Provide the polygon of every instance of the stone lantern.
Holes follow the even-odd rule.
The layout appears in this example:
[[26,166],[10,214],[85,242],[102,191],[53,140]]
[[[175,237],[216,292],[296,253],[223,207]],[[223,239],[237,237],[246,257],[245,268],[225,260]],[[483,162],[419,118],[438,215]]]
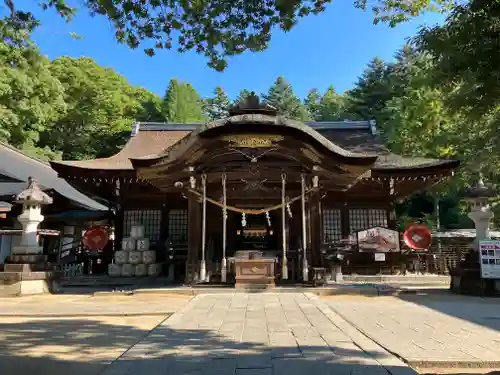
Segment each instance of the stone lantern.
[[42,191],[37,183],[34,179],[30,178],[28,187],[17,195],[14,199],[14,203],[22,205],[22,213],[17,217],[22,226],[20,244],[12,248],[12,255],[8,257],[3,272],[0,272],[0,281],[9,286],[8,295],[21,295],[43,293],[53,291],[55,287],[56,272],[51,269],[47,262],[47,256],[43,255],[43,247],[39,246],[38,241],[38,227],[44,218],[41,212],[42,206],[47,205],[52,203],[52,198]]
[[473,248],[457,266],[450,270],[451,282],[450,289],[456,293],[474,295],[482,295],[495,293],[495,285],[492,280],[482,279],[479,261],[479,242],[486,239],[490,239],[489,227],[491,220],[494,216],[491,210],[491,199],[497,196],[496,190],[491,186],[486,186],[480,175],[477,183],[463,192],[463,200],[468,203],[470,211],[468,215],[474,222],[476,230],[476,237],[474,243]]
[[18,255],[21,262],[26,263],[34,263],[40,260],[39,257],[43,252],[43,248],[38,245],[38,230],[39,224],[43,221],[44,217],[41,213],[42,206],[52,204],[52,198],[42,191],[36,181],[30,177],[28,188],[20,192],[14,199],[14,203],[22,204],[22,213],[17,217],[22,226],[21,242],[19,246],[14,246],[12,250],[13,258]]
[[493,212],[491,210],[491,199],[497,196],[496,190],[490,186],[486,186],[481,175],[476,184],[464,190],[464,201],[468,203],[470,211],[468,215],[475,224],[476,232],[476,236],[473,249],[478,250],[479,241],[490,239],[489,227],[490,223],[494,216]]

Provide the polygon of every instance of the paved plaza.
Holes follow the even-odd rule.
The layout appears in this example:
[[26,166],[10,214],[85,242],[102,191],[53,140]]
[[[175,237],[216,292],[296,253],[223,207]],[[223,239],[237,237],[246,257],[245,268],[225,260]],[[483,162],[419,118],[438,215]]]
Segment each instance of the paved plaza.
[[[56,295],[0,299],[0,369],[8,375],[34,374],[41,375],[169,375],[225,375],[363,374],[413,375],[417,373],[404,363],[408,362],[422,374],[433,373],[463,374],[492,371],[485,367],[500,367],[500,300],[473,298],[446,294],[425,296],[376,297],[350,296],[319,297],[308,293],[236,293],[228,292],[191,297],[179,295],[143,294],[129,296],[112,294],[95,297],[88,295]],[[450,372],[450,368],[467,366],[482,367],[468,371],[457,369]]]
[[500,367],[500,300],[461,296],[443,293],[439,295],[418,296],[363,298],[323,298],[331,308],[359,330],[388,350],[403,358],[409,363],[418,367]]
[[197,295],[191,303],[154,329],[146,338],[133,347],[106,369],[103,375],[138,375],[142,374],[157,375],[164,374],[189,375],[250,375],[349,374],[387,374],[386,368],[392,370],[394,374],[413,374],[414,372],[397,359],[362,336],[355,330],[351,330],[316,297],[299,293],[265,294],[252,294],[236,293],[225,294]]

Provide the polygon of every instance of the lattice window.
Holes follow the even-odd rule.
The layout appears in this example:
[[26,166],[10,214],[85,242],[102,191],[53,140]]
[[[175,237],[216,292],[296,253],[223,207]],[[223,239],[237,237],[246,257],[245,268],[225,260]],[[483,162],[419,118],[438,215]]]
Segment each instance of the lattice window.
[[380,227],[387,227],[387,211],[384,209],[349,209],[349,223],[350,233],[351,233],[379,226]]
[[342,239],[341,211],[340,209],[323,209],[323,243],[331,243]]
[[188,210],[175,209],[177,210],[170,210],[168,216],[168,236],[169,240],[173,243],[180,243],[182,244],[187,243],[188,231]]
[[136,224],[140,224],[144,226],[145,230],[145,237],[150,239],[152,241],[157,241],[160,239],[161,221],[161,210],[128,210],[124,212],[124,223],[123,228],[125,237],[130,235],[132,225]]

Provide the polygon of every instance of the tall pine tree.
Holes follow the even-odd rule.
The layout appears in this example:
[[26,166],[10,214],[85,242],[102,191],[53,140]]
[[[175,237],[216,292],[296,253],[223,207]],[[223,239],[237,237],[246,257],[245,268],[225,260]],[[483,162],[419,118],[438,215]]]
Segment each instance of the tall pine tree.
[[280,116],[301,121],[311,120],[311,115],[301,101],[295,94],[291,85],[286,81],[284,77],[280,76],[276,80],[274,84],[269,88],[268,93],[262,95],[263,100],[268,104],[276,108]]
[[336,92],[333,86],[330,86],[326,91],[321,98],[319,102],[319,112],[318,121],[339,121],[344,119],[345,103],[345,98],[341,95]]
[[384,115],[384,111],[387,103],[392,97],[392,89],[388,77],[388,71],[386,63],[378,58],[374,58],[368,65],[363,74],[358,80],[353,89],[347,92],[348,100],[347,107],[347,111],[355,117],[362,120],[375,119],[380,123],[383,123]]
[[173,123],[194,123],[204,121],[203,109],[202,108],[202,101],[197,91],[188,83],[180,82],[176,79],[172,79],[170,82],[163,99],[162,108],[162,113],[167,121]]
[[234,104],[237,104],[246,100],[251,94],[250,90],[244,89],[242,90],[241,90],[234,102]]
[[204,105],[204,111],[206,115],[209,120],[214,120],[223,118],[228,117],[231,104],[230,100],[223,88],[219,86],[214,91],[214,97],[206,99]]
[[304,104],[311,115],[312,119],[316,121],[318,121],[320,117],[321,103],[320,105],[321,95],[317,88],[312,88],[308,93],[304,101]]

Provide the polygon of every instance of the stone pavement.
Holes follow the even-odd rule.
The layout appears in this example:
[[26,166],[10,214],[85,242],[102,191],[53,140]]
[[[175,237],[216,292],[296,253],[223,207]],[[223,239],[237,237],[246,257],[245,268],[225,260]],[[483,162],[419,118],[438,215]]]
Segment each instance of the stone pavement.
[[359,330],[390,352],[395,353],[413,366],[419,368],[481,367],[500,368],[500,300],[458,296],[444,293],[440,295],[429,296],[379,297],[359,297],[355,298],[327,297],[322,298],[331,308]]
[[160,315],[164,316],[174,312],[186,305],[190,300],[191,296],[177,295],[174,294],[170,295],[153,296],[145,294],[129,296],[118,293],[114,294],[110,293],[102,296],[61,294],[51,295],[40,295],[6,298],[0,298],[0,317],[6,317],[10,316],[21,317],[62,317],[64,316],[71,317],[76,315],[81,316],[104,316],[135,315]]
[[187,305],[157,327],[145,338],[132,347],[106,369],[101,375],[185,375],[253,375],[354,374],[387,375],[388,370],[393,374],[416,374],[413,370],[366,338],[329,309],[318,297],[301,293],[261,294],[226,293],[198,295]]

